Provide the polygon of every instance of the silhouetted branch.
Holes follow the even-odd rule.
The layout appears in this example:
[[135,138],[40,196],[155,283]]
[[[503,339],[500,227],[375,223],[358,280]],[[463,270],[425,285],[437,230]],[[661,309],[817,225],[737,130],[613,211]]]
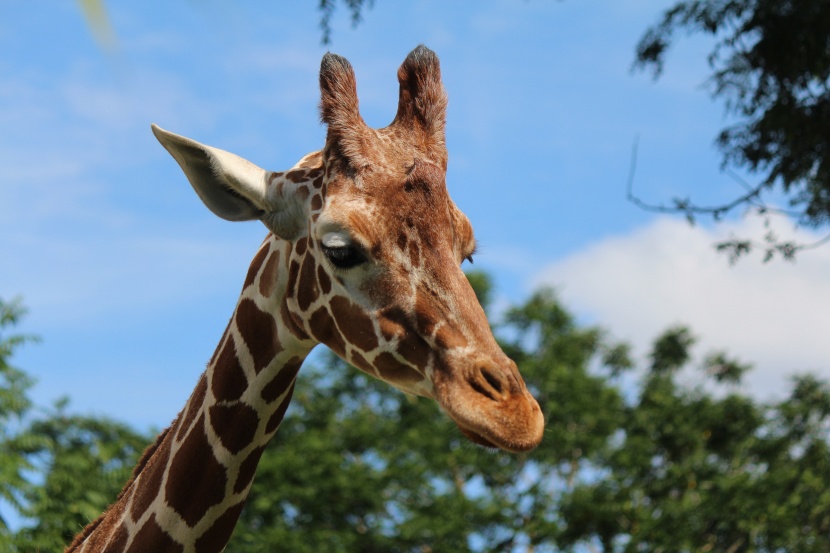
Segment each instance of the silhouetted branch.
[[765,263],[774,258],[776,254],[788,261],[793,261],[797,253],[805,250],[814,249],[830,243],[830,234],[819,240],[807,243],[799,243],[788,240],[782,240],[770,229],[768,214],[779,214],[795,219],[797,223],[805,217],[804,213],[797,211],[768,206],[760,196],[766,184],[752,186],[733,171],[725,170],[746,192],[729,202],[714,206],[703,206],[695,204],[688,198],[672,198],[672,205],[647,203],[633,193],[633,184],[636,171],[639,137],[635,137],[626,189],[626,199],[643,210],[652,212],[684,215],[689,223],[694,225],[698,216],[711,216],[714,221],[720,221],[723,216],[742,206],[755,211],[759,215],[766,217],[764,225],[768,229],[761,241],[736,237],[715,244],[716,251],[727,253],[730,264],[734,264],[738,259],[756,249],[760,249],[764,251],[763,259]]
[[715,221],[719,221],[723,216],[738,207],[748,204],[767,210],[771,210],[761,202],[760,197],[763,185],[749,188],[746,194],[742,195],[727,203],[715,206],[701,206],[694,203],[688,198],[672,198],[673,205],[649,204],[633,194],[633,185],[637,159],[639,138],[635,138],[633,147],[626,193],[627,200],[644,210],[654,212],[674,214],[681,213],[685,215],[690,224],[694,224],[696,215],[710,215]]
[[[330,45],[332,32],[331,25],[331,21],[338,2],[338,0],[320,0],[318,8],[321,14],[320,24],[319,24],[322,34],[321,42],[325,45]],[[351,15],[352,28],[356,27],[362,20],[362,16],[364,8],[370,9],[373,6],[374,0],[339,0],[347,6]]]

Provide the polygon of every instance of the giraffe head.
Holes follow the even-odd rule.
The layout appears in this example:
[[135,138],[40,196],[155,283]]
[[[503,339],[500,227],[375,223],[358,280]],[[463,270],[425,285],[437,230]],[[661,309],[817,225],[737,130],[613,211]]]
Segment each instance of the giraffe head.
[[354,73],[347,59],[326,53],[320,67],[321,119],[328,126],[324,149],[307,155],[288,172],[268,172],[232,154],[153,127],[156,136],[180,164],[197,193],[213,212],[228,220],[261,220],[284,246],[284,277],[270,276],[279,299],[276,314],[300,341],[322,342],[354,366],[406,392],[434,398],[465,435],[478,444],[514,451],[530,450],[540,443],[544,422],[538,403],[528,392],[515,364],[500,349],[460,264],[474,253],[475,241],[470,223],[449,197],[445,181],[447,158],[444,131],[447,100],[441,80],[438,58],[422,45],[407,56],[398,72],[400,87],[398,111],[392,123],[383,129],[368,128],[359,113]]

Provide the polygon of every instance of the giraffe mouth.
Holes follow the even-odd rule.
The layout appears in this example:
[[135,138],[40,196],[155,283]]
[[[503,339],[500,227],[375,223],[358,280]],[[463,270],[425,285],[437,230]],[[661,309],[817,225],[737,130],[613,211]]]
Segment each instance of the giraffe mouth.
[[538,444],[539,439],[525,440],[501,439],[494,436],[488,437],[478,431],[470,429],[454,419],[454,421],[459,429],[471,442],[489,449],[498,449],[514,453],[520,453],[529,451],[535,448]]
[[491,441],[487,439],[481,435],[460,425],[458,425],[459,430],[472,442],[478,445],[485,447],[489,449],[500,449],[500,447]]
[[436,399],[442,409],[455,423],[461,432],[472,442],[487,448],[499,449],[514,453],[527,452],[538,446],[542,439],[544,430],[544,418],[538,403],[525,389],[520,389],[513,393],[505,393],[500,396],[494,394],[483,394],[477,387],[447,386],[442,382],[436,388]]

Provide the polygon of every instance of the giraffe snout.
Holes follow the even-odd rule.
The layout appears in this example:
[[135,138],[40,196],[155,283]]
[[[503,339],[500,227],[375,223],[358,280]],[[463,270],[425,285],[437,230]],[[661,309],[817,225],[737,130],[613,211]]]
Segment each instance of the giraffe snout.
[[503,363],[479,358],[467,364],[465,368],[456,372],[449,372],[439,376],[435,384],[436,399],[465,435],[472,441],[478,444],[515,452],[532,450],[541,442],[544,426],[544,418],[538,403],[529,392],[514,363],[505,359]]

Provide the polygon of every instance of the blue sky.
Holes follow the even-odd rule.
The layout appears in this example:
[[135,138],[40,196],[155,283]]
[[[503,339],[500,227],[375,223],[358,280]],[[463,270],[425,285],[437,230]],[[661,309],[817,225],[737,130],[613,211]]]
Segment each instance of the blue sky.
[[[639,137],[636,193],[654,203],[687,193],[706,204],[730,199],[742,189],[721,171],[713,139],[726,122],[722,106],[712,102],[705,91],[707,40],[684,40],[671,53],[662,79],[631,70],[637,39],[672,1],[377,1],[356,30],[341,6],[333,22],[332,45],[322,47],[315,1],[222,3],[217,1],[147,1],[138,3],[106,2],[116,41],[108,49],[96,41],[76,3],[0,2],[0,160],[0,296],[21,295],[31,311],[21,329],[42,336],[42,343],[25,347],[14,362],[39,379],[33,397],[41,405],[67,394],[75,411],[107,415],[143,428],[166,426],[183,405],[229,319],[249,261],[266,232],[259,223],[233,224],[218,219],[202,205],[171,158],[151,136],[150,122],[240,155],[268,169],[281,170],[322,145],[324,130],[318,121],[317,70],[327,48],[349,58],[356,71],[362,112],[369,125],[384,126],[393,118],[397,99],[396,68],[411,49],[422,42],[438,53],[450,102],[448,114],[449,184],[451,194],[472,221],[482,248],[475,265],[495,275],[499,307],[524,299],[537,285],[553,285],[583,322],[602,324],[615,337],[632,341],[641,355],[654,335],[673,322],[689,323],[701,338],[699,353],[725,347],[758,366],[746,388],[765,397],[783,393],[789,371],[817,370],[830,375],[830,343],[820,329],[830,328],[830,247],[803,255],[796,264],[762,265],[757,257],[732,268],[711,247],[720,238],[764,231],[756,218],[738,218],[717,226],[690,227],[681,221],[641,211],[624,199],[634,137]],[[777,220],[777,231],[809,240],[815,236]]]

